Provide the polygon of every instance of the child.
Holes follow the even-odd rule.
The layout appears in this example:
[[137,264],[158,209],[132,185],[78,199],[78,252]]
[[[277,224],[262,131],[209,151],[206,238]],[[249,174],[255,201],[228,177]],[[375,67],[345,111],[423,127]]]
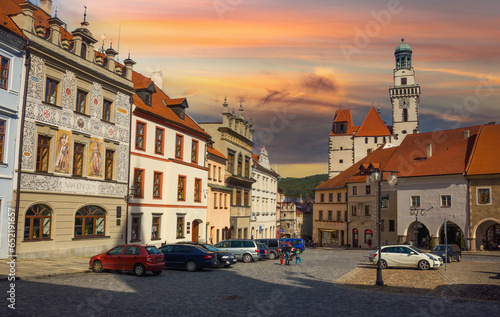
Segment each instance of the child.
[[299,249],[296,249],[296,265],[297,267],[297,263],[300,262],[299,266],[300,265],[301,267],[301,262],[300,251]]
[[284,256],[284,252],[281,252],[280,255],[280,260],[282,266],[283,264]]

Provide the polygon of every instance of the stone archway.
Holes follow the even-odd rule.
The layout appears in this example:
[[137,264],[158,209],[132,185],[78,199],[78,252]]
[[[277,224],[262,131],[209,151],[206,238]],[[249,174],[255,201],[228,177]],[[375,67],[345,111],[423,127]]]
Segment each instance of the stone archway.
[[[459,248],[463,249],[464,246],[462,244],[463,231],[458,225],[451,221],[447,221],[447,231],[446,236],[447,240],[446,244],[455,244],[460,247]],[[439,244],[445,244],[445,237],[444,224],[443,222],[439,231]]]
[[473,233],[472,242],[471,248],[476,248],[476,250],[481,250],[481,245],[486,250],[499,249],[500,241],[500,222],[495,219],[485,219],[476,226]]
[[[417,223],[414,220],[413,222],[409,224],[406,233],[407,231],[407,240],[411,242],[413,246],[417,247],[418,248],[428,248],[430,241],[431,235],[430,237],[430,232],[426,225],[418,220],[418,227],[416,228]],[[416,236],[415,232],[417,232]],[[417,239],[415,242],[415,238]]]

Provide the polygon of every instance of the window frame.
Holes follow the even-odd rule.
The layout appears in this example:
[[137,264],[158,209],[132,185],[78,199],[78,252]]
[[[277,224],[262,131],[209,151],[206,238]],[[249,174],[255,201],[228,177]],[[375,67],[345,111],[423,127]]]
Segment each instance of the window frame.
[[5,159],[7,139],[7,120],[1,119],[0,120],[0,163],[5,163],[6,161]]
[[[9,81],[10,65],[11,65],[10,58],[0,55],[0,88],[3,89],[8,90],[9,85]],[[4,61],[6,61],[6,65],[4,68]]]
[[184,140],[184,136],[180,134],[176,134],[175,143],[175,151],[174,155],[176,159],[183,159],[183,150]]
[[114,163],[115,151],[114,151],[110,149],[105,149],[105,177],[104,179],[110,181],[108,180],[113,180],[114,170]]
[[[52,230],[52,213],[53,215],[52,209],[50,206],[43,204],[35,204],[29,207],[26,211],[25,215],[24,234],[23,232],[24,241],[36,241],[51,240]],[[47,217],[49,220],[49,236],[44,238],[43,236],[43,232],[39,233],[37,238],[33,238],[33,228],[35,219],[40,219],[39,222],[40,226],[39,231],[42,231],[44,228],[44,221]],[[34,209],[35,207],[39,207],[43,206],[48,209],[49,215],[40,215],[45,211],[38,208],[36,212]],[[29,218],[29,231],[28,238],[25,237],[26,231],[26,226]],[[31,210],[35,215],[27,215]]]
[[245,156],[245,172],[244,176],[248,178],[249,176],[250,178],[250,168],[251,162],[249,157]]
[[[84,166],[85,148],[85,144],[77,142],[74,142],[73,149],[73,165],[72,176],[83,177]],[[80,169],[79,173],[75,171],[78,167],[78,165],[80,165]],[[77,150],[81,145],[81,151]]]
[[[144,175],[145,171],[144,169],[134,168],[133,186],[134,186],[133,198],[144,198]],[[138,179],[138,176],[140,176],[140,179]]]
[[[477,187],[476,194],[477,192],[477,204],[480,205],[491,205],[492,203],[491,192],[491,188],[489,187]],[[480,198],[483,196],[485,196],[480,193],[483,191],[487,192],[487,201],[483,201],[485,200]]]
[[[319,220],[323,220],[323,210],[319,210],[318,217]],[[285,217],[287,216],[285,215],[284,215]]]
[[102,120],[107,122],[111,122],[111,119],[112,103],[114,103],[106,99],[103,99],[103,103],[102,108],[103,109],[102,116]]
[[231,174],[233,174],[234,168],[234,155],[235,153],[231,151],[228,151],[227,169]]
[[[152,198],[155,199],[162,199],[163,179],[163,172],[157,171],[153,171],[153,187]],[[155,194],[158,193],[158,195]],[[158,183],[157,182],[158,179]]]
[[366,205],[364,206],[365,208],[364,216],[371,216],[370,205]]
[[330,210],[328,212],[328,219],[329,221],[333,221],[333,212],[334,211]]
[[352,196],[356,196],[357,194],[357,186],[355,185],[353,186],[352,187]]
[[[186,199],[186,191],[185,193],[186,185],[186,181],[187,179],[185,175],[178,175],[177,197],[177,201],[185,201]],[[182,179],[182,183],[181,181]]]
[[371,195],[371,185],[365,185],[365,195]]
[[181,239],[184,238],[185,222],[185,216],[183,215],[177,215],[176,228],[176,237],[177,239]]
[[351,216],[357,216],[357,206],[353,206],[355,205],[351,206]]
[[[140,214],[132,214],[131,224],[131,242],[136,242],[141,241],[141,229],[142,215]],[[135,231],[135,239],[134,236],[134,229]],[[137,222],[133,221],[135,220],[139,220]]]
[[238,155],[237,168],[237,175],[238,175],[242,176],[243,170],[243,157],[241,153]]
[[[417,207],[421,207],[421,202],[420,195],[414,195],[410,196],[410,207],[412,208]],[[417,202],[418,199],[418,204],[414,204]],[[415,197],[415,202],[414,200]]]
[[[53,105],[57,105],[58,103],[59,94],[60,80],[55,79],[55,78],[50,76],[46,76],[45,83],[45,91],[44,102]],[[50,102],[52,101],[52,98],[54,102]],[[52,95],[53,92],[53,97]]]
[[[39,134],[38,133],[37,146],[36,171],[39,172],[49,173],[50,159],[51,137],[45,135]],[[42,140],[48,140],[47,144],[40,145],[41,141]],[[45,154],[43,154],[43,159],[42,157],[42,153],[43,149],[46,149]],[[43,164],[42,160],[47,162]],[[44,169],[42,165],[46,165]]]
[[[146,136],[147,128],[147,124],[148,123],[137,120],[135,126],[136,126],[135,131],[135,149],[138,150],[145,151],[146,149]],[[142,134],[140,134],[138,129],[140,125],[141,127],[142,125]],[[138,146],[138,141],[140,140],[141,142],[141,146]]]
[[[161,240],[161,216],[163,215],[159,214],[152,214],[152,219],[151,236],[151,240]],[[155,222],[155,217],[158,220],[156,221]],[[155,229],[155,224],[156,226],[156,231]],[[156,232],[156,236],[154,235],[155,233]]]
[[[101,237],[105,236],[106,230],[106,218],[107,214],[105,209],[95,205],[88,205],[81,208],[76,211],[74,219],[75,223],[74,230],[74,238]],[[93,219],[92,224],[93,222],[93,230],[92,234],[87,234],[86,229],[87,219]],[[103,218],[103,234],[97,234],[97,220]],[[76,235],[76,227],[77,223],[76,219],[82,219],[82,226],[81,231],[82,229],[81,235]],[[88,214],[84,215],[77,215],[79,211],[84,211]],[[93,215],[97,211],[102,211],[104,215]],[[92,210],[94,206],[95,210],[93,212]]]
[[201,202],[202,200],[201,192],[202,190],[202,179],[198,178],[195,178],[194,185],[194,202]]
[[451,199],[451,195],[447,194],[443,195],[440,195],[440,207],[443,208],[451,208],[452,201]]
[[199,141],[197,140],[192,140],[191,158],[191,162],[197,164],[199,160],[198,158],[199,152]]
[[163,155],[164,153],[164,141],[165,129],[158,127],[156,127],[155,132],[155,154],[158,154]]
[[[89,92],[82,89],[77,88],[76,95],[76,99],[75,112],[82,114],[86,114],[88,111],[88,98]],[[82,107],[82,102],[83,101],[83,105]],[[82,96],[83,96],[83,100],[82,100]]]

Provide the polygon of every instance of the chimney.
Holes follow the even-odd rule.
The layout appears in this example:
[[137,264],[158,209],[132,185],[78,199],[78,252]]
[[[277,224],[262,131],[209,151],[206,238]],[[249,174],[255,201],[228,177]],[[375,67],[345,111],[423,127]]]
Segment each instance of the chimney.
[[470,131],[469,130],[465,130],[464,133],[464,139],[468,139],[470,135]]
[[115,58],[118,53],[118,52],[111,47],[105,51],[107,59],[108,59],[107,67],[108,69],[109,70],[113,72],[115,71]]
[[432,155],[432,144],[427,144],[427,158],[430,158]]
[[163,76],[161,71],[155,71],[151,73],[151,79],[156,85],[157,86],[161,89],[162,89]]
[[50,16],[52,16],[52,0],[40,0],[39,3],[39,7],[44,11]]
[[132,77],[133,65],[137,63],[131,59],[130,58],[130,53],[128,57],[128,58],[123,61],[125,66],[125,74],[127,79],[131,81],[132,81]]

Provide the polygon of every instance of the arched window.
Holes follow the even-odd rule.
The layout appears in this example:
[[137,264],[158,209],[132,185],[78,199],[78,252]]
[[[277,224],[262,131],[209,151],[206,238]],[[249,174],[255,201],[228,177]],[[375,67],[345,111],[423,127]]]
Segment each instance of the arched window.
[[75,237],[100,236],[104,236],[105,232],[105,211],[101,208],[97,206],[85,206],[76,212],[75,221]]
[[371,245],[373,241],[373,230],[369,229],[366,229],[364,232],[364,243],[370,244]]
[[26,213],[25,223],[24,240],[35,240],[50,239],[51,223],[51,216],[52,212],[49,206],[41,204],[31,206]]

